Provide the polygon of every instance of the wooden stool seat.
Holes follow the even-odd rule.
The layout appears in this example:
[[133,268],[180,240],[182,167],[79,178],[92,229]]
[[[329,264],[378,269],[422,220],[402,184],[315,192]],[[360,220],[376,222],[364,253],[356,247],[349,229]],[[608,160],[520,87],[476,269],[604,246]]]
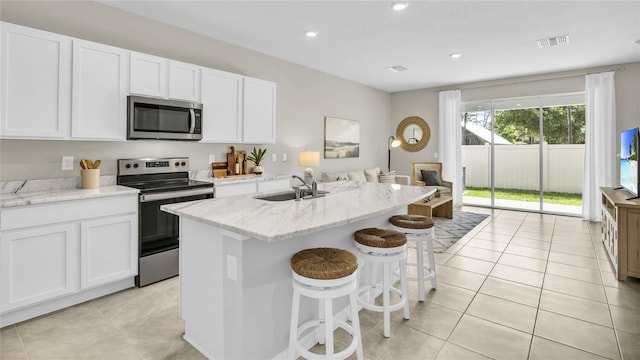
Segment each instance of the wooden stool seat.
[[394,225],[401,228],[408,229],[428,229],[434,227],[435,223],[431,218],[425,216],[417,215],[396,215],[389,218],[389,222]]
[[387,229],[367,228],[356,231],[354,237],[356,242],[363,245],[376,248],[395,248],[406,244],[407,240],[406,235],[402,232]]

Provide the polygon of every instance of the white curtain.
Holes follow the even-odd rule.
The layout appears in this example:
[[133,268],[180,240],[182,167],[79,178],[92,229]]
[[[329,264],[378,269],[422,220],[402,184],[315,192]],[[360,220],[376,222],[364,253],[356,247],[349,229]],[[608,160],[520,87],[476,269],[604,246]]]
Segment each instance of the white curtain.
[[582,211],[583,219],[593,221],[599,221],[601,217],[600,209],[601,199],[600,187],[616,186],[617,163],[616,150],[617,139],[615,103],[615,91],[614,72],[586,75],[586,122],[585,145],[583,191],[582,197],[583,205]]
[[444,180],[453,181],[453,205],[458,206],[462,205],[462,172],[461,149],[461,113],[460,109],[461,99],[460,90],[452,90],[439,92],[439,161],[443,163],[443,172],[442,176]]

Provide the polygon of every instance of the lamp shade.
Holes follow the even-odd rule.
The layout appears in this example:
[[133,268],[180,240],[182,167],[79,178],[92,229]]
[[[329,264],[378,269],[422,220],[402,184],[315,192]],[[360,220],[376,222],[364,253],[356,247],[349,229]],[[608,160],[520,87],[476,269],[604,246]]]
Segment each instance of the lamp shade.
[[390,139],[390,146],[393,148],[395,148],[401,145],[401,141],[400,140],[395,138],[396,137],[391,136]]
[[320,153],[319,152],[309,151],[298,152],[298,162],[299,166],[303,166],[310,167],[319,166]]

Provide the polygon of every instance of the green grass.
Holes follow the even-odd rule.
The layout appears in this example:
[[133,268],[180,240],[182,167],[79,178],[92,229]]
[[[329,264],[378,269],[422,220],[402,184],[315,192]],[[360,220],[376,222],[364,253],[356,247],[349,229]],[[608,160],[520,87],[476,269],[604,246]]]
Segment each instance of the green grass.
[[[533,190],[503,189],[495,189],[495,197],[498,199],[512,200],[530,202],[539,202],[539,191]],[[544,192],[544,203],[580,206],[582,205],[582,194],[563,193],[553,192]],[[474,197],[487,198],[491,198],[491,189],[487,188],[477,188],[467,187],[465,190],[464,195]]]

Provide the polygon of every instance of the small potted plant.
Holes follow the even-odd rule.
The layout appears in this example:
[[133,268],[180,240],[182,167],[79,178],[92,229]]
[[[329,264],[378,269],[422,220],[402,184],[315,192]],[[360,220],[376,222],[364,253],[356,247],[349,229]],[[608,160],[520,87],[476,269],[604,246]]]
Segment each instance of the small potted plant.
[[260,165],[263,158],[267,151],[267,148],[263,149],[259,148],[257,150],[254,146],[253,150],[247,158],[247,160],[254,162],[255,166],[253,169],[254,173],[259,175],[263,173],[263,167]]
[[436,189],[435,193],[435,197],[437,198],[441,197],[441,193],[440,189]]

